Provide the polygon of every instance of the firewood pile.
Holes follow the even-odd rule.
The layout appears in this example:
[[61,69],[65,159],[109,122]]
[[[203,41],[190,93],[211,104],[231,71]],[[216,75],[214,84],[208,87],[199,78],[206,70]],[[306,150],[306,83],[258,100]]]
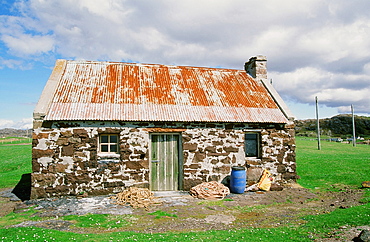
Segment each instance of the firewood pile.
[[190,190],[190,194],[194,197],[202,199],[222,199],[226,196],[230,194],[230,192],[229,188],[222,184],[215,181],[210,181],[212,182],[204,182],[198,185],[191,188]]
[[119,205],[126,205],[128,204],[134,208],[143,208],[148,209],[150,205],[158,204],[161,202],[156,201],[155,197],[153,192],[146,188],[144,188],[130,187],[130,188],[111,197],[111,199],[116,199],[115,203]]

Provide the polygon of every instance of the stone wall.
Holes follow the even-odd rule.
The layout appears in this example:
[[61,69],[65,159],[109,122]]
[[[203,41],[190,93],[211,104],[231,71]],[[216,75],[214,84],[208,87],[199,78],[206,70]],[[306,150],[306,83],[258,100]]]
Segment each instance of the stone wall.
[[249,167],[247,171],[249,185],[257,182],[263,169],[268,169],[274,176],[275,180],[283,182],[298,179],[296,172],[295,136],[294,124],[285,125],[285,129],[268,128],[263,130],[261,133],[262,137],[262,158],[254,160],[252,159],[247,159],[247,167]]
[[[149,161],[150,133],[176,132],[182,135],[182,152],[183,174],[182,189],[188,190],[193,186],[205,181],[222,181],[231,171],[232,166],[238,165],[247,167],[248,183],[256,183],[264,168],[269,169],[278,181],[282,182],[297,178],[295,166],[295,145],[293,125],[266,124],[262,126],[255,124],[232,124],[202,123],[187,124],[183,123],[117,122],[84,122],[45,122],[34,129],[33,138],[32,165],[33,169],[31,198],[35,198],[65,195],[77,195],[82,192],[86,191],[90,194],[94,195],[118,192],[130,186],[149,187]],[[244,133],[251,130],[258,130],[261,134],[261,145],[262,157],[253,159],[246,158],[244,152]],[[100,133],[115,133],[119,135],[119,155],[103,155],[98,153],[98,138]]]

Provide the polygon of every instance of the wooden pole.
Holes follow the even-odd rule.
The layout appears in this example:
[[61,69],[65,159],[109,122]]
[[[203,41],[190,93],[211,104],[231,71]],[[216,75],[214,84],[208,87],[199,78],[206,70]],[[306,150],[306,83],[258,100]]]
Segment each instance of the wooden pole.
[[356,146],[356,142],[355,127],[355,122],[354,113],[354,109],[353,104],[351,105],[352,119],[353,135],[353,141],[352,139],[353,143],[354,148]]
[[321,150],[320,132],[319,119],[318,104],[318,99],[316,95],[315,99],[316,103],[316,111],[317,127],[317,134],[318,146],[318,150]]

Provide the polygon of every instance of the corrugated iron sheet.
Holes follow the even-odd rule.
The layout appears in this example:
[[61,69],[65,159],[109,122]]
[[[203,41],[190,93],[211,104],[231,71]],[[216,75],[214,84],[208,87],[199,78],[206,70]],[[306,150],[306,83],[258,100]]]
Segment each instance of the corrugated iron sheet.
[[253,122],[286,123],[286,118],[262,83],[257,82],[242,70],[195,67],[173,66],[124,63],[105,62],[68,61],[61,75],[45,120],[111,120],[134,121],[173,121],[232,122]]

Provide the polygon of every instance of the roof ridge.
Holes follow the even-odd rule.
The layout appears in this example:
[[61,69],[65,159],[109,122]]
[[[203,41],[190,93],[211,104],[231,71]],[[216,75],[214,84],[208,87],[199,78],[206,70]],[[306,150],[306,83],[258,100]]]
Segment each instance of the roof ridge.
[[240,71],[244,71],[243,69],[229,68],[225,67],[221,67],[201,66],[181,65],[168,64],[150,63],[130,62],[110,61],[103,61],[83,60],[75,60],[59,59],[56,61],[60,60],[64,60],[68,63],[87,64],[110,64],[115,65],[119,64],[126,65],[149,66],[167,67],[171,67],[178,68],[178,67],[183,68],[190,68],[209,69],[221,70]]

